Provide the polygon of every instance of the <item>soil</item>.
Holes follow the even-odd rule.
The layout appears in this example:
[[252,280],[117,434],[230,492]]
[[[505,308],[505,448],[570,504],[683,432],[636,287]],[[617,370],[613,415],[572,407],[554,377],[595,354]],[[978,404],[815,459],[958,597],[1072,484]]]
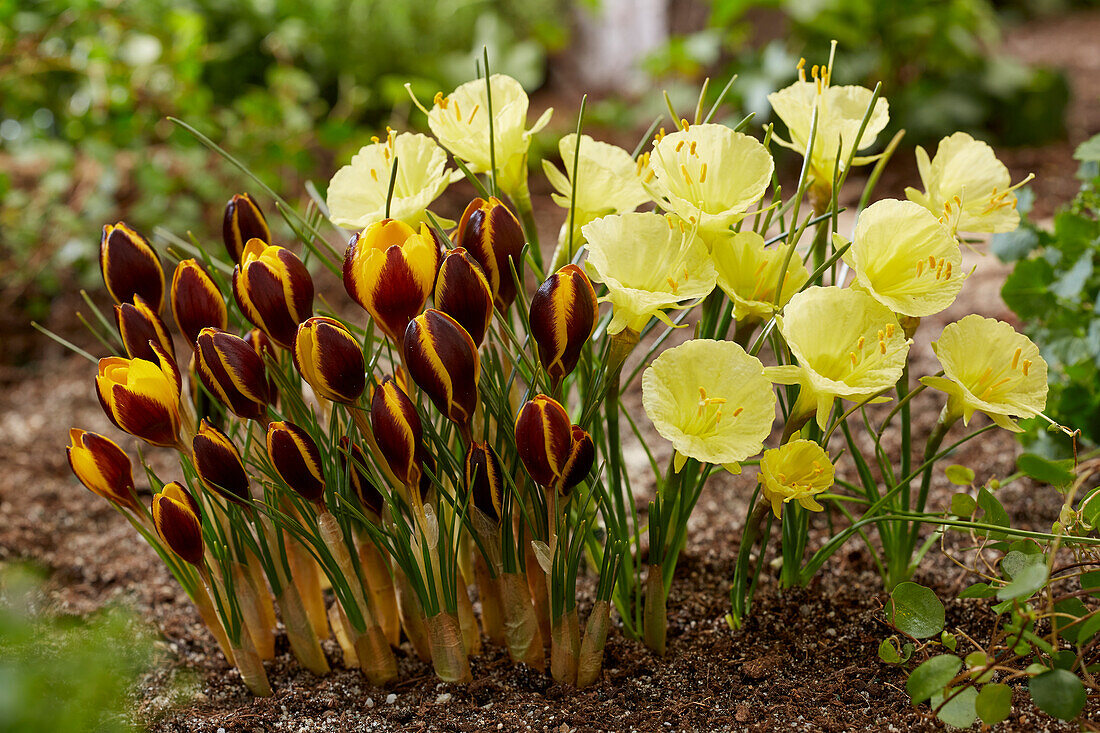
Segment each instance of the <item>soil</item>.
[[[614,630],[608,640],[602,681],[583,691],[561,688],[545,675],[512,665],[503,651],[491,646],[471,663],[475,682],[465,687],[440,683],[405,644],[398,653],[400,681],[385,690],[370,686],[360,672],[343,670],[335,641],[325,642],[334,673],[322,678],[298,668],[282,635],[268,672],[275,695],[266,699],[252,699],[157,556],[107,504],[80,487],[70,474],[63,451],[71,424],[117,436],[94,398],[92,364],[43,341],[38,363],[0,368],[0,450],[6,471],[0,483],[0,563],[26,559],[50,570],[47,593],[53,612],[84,615],[111,603],[125,604],[163,636],[157,663],[133,691],[135,720],[153,731],[492,731],[594,731],[937,730],[943,727],[909,704],[903,671],[878,661],[877,644],[892,632],[884,621],[881,584],[865,548],[853,542],[836,554],[808,589],[779,590],[773,568],[766,569],[752,614],[743,628],[731,632],[724,619],[729,603],[727,591],[754,476],[718,476],[709,483],[697,507],[669,598],[668,654],[662,659]],[[1071,143],[1008,156],[1015,178],[1035,170],[1039,200],[1065,201],[1074,193],[1072,144],[1099,130],[1100,12],[1030,25],[1007,38],[1007,45],[1026,59],[1066,66],[1077,96],[1070,117]],[[953,308],[921,326],[913,371],[923,375],[939,369],[928,346],[945,323],[971,312],[1012,320],[998,293],[1007,269],[990,257],[966,255],[977,269]],[[998,493],[1017,527],[1049,528],[1061,503],[1051,488],[1019,481]],[[978,482],[1012,473],[1019,448],[1012,436],[1000,431],[967,445],[952,461],[975,468]],[[946,598],[972,581],[942,554],[932,551],[916,577]],[[1018,692],[1014,715],[997,730],[1073,730],[1035,711]],[[984,629],[991,619],[983,601],[949,602],[948,628]],[[928,430],[936,409],[915,407],[917,440]],[[951,492],[943,479],[934,484],[931,507],[943,506]],[[582,623],[592,600],[591,577],[580,582]],[[540,211],[544,232],[556,234],[558,210]],[[824,522],[816,522],[811,549],[826,537]],[[641,412],[637,389],[625,395],[635,415]],[[170,476],[168,456],[152,454]],[[133,456],[137,442],[121,440]],[[1095,700],[1086,714],[1100,716]]]

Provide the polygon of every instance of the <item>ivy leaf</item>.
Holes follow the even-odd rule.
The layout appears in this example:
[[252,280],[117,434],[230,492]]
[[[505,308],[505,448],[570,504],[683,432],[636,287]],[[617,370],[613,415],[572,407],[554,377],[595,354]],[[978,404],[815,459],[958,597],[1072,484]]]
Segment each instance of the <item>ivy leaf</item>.
[[901,656],[896,646],[893,638],[887,638],[882,640],[879,646],[878,651],[879,658],[884,662],[890,664],[900,664],[902,660]]
[[952,496],[950,507],[951,514],[962,517],[970,517],[974,512],[977,507],[975,499],[968,494],[962,493],[958,493]]
[[950,465],[945,470],[945,474],[948,480],[953,484],[961,486],[968,486],[973,483],[975,476],[975,472],[967,466],[959,465]]
[[909,693],[914,704],[919,704],[937,694],[942,694],[944,690],[961,668],[963,663],[959,657],[954,655],[940,655],[929,659],[914,669],[906,683],[906,689]]
[[1072,720],[1080,713],[1086,702],[1087,694],[1080,680],[1075,674],[1063,669],[1052,669],[1029,679],[1029,688],[1033,702],[1040,709],[1053,717],[1063,720]]
[[1011,714],[1012,690],[1007,684],[999,683],[992,683],[984,686],[978,693],[975,702],[975,709],[977,714],[985,724],[991,726],[1003,721]]
[[912,582],[902,582],[891,592],[891,601],[888,613],[891,623],[900,631],[918,639],[929,638],[943,631],[945,620],[944,606],[932,590]]

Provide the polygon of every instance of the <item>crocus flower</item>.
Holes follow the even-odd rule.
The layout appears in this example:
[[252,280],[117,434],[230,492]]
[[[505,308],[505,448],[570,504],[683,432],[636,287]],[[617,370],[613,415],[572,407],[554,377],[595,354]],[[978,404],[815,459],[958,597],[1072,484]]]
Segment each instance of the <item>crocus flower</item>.
[[531,335],[537,345],[540,362],[556,385],[575,369],[584,345],[591,336],[599,315],[596,295],[589,279],[577,265],[568,264],[549,277],[532,296],[529,317]]
[[712,240],[711,254],[717,273],[717,284],[734,304],[733,314],[736,321],[760,322],[771,318],[777,308],[782,308],[809,278],[809,273],[797,254],[791,257],[783,277],[783,285],[779,301],[775,302],[775,289],[779,281],[779,272],[786,260],[787,250],[783,245],[766,249],[763,237],[755,232],[745,231],[723,235]]
[[524,271],[521,253],[526,241],[520,223],[513,213],[497,198],[491,196],[488,200],[476,198],[468,204],[453,235],[455,245],[466,250],[481,266],[489,282],[496,307],[504,312],[516,298],[516,275],[522,285]]
[[235,194],[225,207],[223,219],[223,241],[232,263],[240,263],[247,242],[255,238],[267,243],[271,242],[271,233],[263,213],[255,199],[249,193]]
[[760,361],[734,342],[695,339],[663,352],[643,373],[642,405],[659,434],[671,442],[675,450],[674,467],[679,472],[688,458],[724,466],[735,474],[740,471],[740,462],[760,452],[774,422],[776,398]]
[[340,322],[328,317],[316,316],[305,321],[299,326],[294,347],[294,361],[298,371],[318,396],[334,402],[347,403],[355,402],[365,389],[365,363],[359,342]]
[[561,404],[549,396],[539,394],[524,404],[517,414],[514,429],[517,451],[525,468],[536,484],[547,487],[556,487],[560,481],[570,457],[573,440],[572,425],[567,412]]
[[133,302],[134,295],[140,295],[154,311],[160,312],[165,285],[165,278],[158,256],[145,238],[123,221],[112,225],[104,225],[100,247],[100,266],[106,288],[116,303]]
[[203,541],[199,506],[189,492],[179,482],[171,482],[163,487],[153,498],[151,510],[154,526],[159,538],[180,558],[193,565],[200,566],[203,558]]
[[480,376],[480,361],[476,344],[462,326],[447,314],[435,309],[429,309],[410,321],[403,343],[403,359],[410,376],[427,394],[439,411],[455,423],[464,434],[468,433],[478,399],[478,384]]
[[124,303],[115,306],[115,315],[120,337],[128,355],[132,358],[140,358],[155,362],[156,356],[151,343],[155,343],[166,353],[174,359],[175,355],[172,339],[158,313],[139,295],[134,295],[132,303]]
[[180,261],[175,270],[171,286],[171,306],[178,328],[193,349],[199,333],[204,328],[209,326],[223,331],[227,326],[227,309],[225,300],[208,272],[194,258]]
[[[428,117],[429,128],[442,145],[455,156],[464,161],[473,173],[490,172],[491,166],[487,85],[483,78],[462,84],[449,95],[437,94],[431,110],[424,110]],[[498,186],[510,196],[526,187],[526,160],[531,137],[549,122],[553,109],[548,109],[529,130],[525,129],[529,102],[527,95],[518,81],[506,75],[494,74],[489,79],[492,96],[494,147]]]
[[653,198],[706,235],[724,232],[744,217],[746,210],[760,199],[771,180],[774,164],[771,156],[761,143],[754,138],[719,124],[702,124],[690,126],[685,124],[684,129],[658,138],[654,143],[653,149],[643,160],[643,185]]
[[472,255],[461,247],[456,247],[447,253],[439,270],[434,293],[434,301],[436,308],[450,316],[464,328],[477,346],[481,345],[488,330],[493,315],[494,303],[492,287],[482,267]]
[[924,208],[910,201],[883,199],[869,206],[859,216],[852,245],[843,257],[855,272],[858,285],[878,301],[898,314],[915,317],[929,316],[945,309],[954,301],[965,280],[961,268],[961,253],[958,243],[943,224]]
[[67,449],[68,462],[74,474],[86,488],[104,499],[136,512],[138,508],[135,493],[131,461],[124,451],[113,441],[97,433],[71,428],[70,433],[71,444]]
[[268,425],[266,436],[267,451],[273,466],[281,479],[293,490],[310,502],[322,502],[325,486],[325,482],[320,451],[316,443],[307,431],[288,421],[274,421]]
[[101,405],[108,418],[121,430],[158,446],[177,447],[180,426],[180,402],[181,376],[173,360],[158,346],[154,346],[157,362],[136,358],[106,357],[99,360],[96,388]]
[[[361,148],[348,165],[338,170],[330,181],[327,198],[331,221],[338,225],[360,230],[386,217],[386,205],[392,169],[396,158],[398,167],[389,209],[389,217],[416,227],[427,221],[426,210],[440,196],[450,183],[462,177],[461,171],[448,170],[446,153],[434,140],[422,134],[404,133],[397,134],[389,128],[384,142],[372,137],[372,143]],[[453,222],[436,216],[442,226],[453,226]]]
[[973,314],[945,327],[939,340],[933,343],[933,348],[944,370],[945,377],[929,376],[921,378],[922,383],[948,393],[947,415],[960,416],[967,425],[975,412],[984,412],[999,426],[1014,432],[1022,431],[1012,418],[1030,418],[1040,413],[1045,407],[1048,388],[1046,363],[1035,344],[1004,322]]
[[298,325],[313,314],[314,286],[310,274],[300,259],[289,250],[255,238],[248,241],[233,274],[233,292],[242,312],[251,323],[261,329],[277,344],[286,350],[292,350]]
[[613,335],[629,328],[639,332],[652,316],[671,324],[663,310],[680,307],[690,307],[714,290],[717,274],[704,243],[682,220],[671,215],[663,216],[652,213],[630,213],[603,217],[583,227],[589,253],[584,266],[591,279],[605,284],[610,294],[603,299],[612,302],[614,314],[606,332]]
[[818,426],[825,429],[835,397],[860,402],[894,385],[901,376],[911,342],[906,339],[895,314],[865,292],[835,287],[811,287],[793,296],[777,320],[778,327],[798,364],[769,367],[764,371],[770,380],[782,384],[799,384],[801,388],[796,404],[792,411],[792,419],[816,411]]
[[273,396],[273,388],[267,377],[265,364],[259,353],[248,342],[234,335],[211,328],[203,328],[197,340],[196,359],[199,376],[203,384],[220,403],[242,419],[258,419],[265,414]]
[[486,442],[472,442],[468,448],[464,463],[464,478],[469,497],[473,503],[486,517],[499,522],[502,517],[502,501],[506,488],[503,477],[503,472],[500,461],[492,447]]
[[1014,191],[1033,177],[1029,176],[1013,186],[1007,167],[997,159],[993,150],[989,145],[962,132],[957,132],[940,140],[934,159],[930,160],[926,151],[918,145],[916,152],[919,173],[925,190],[920,192],[913,188],[906,188],[906,196],[945,221],[952,231],[960,230],[968,232],[1010,232],[1017,228],[1019,221]]
[[783,505],[795,500],[804,508],[813,511],[823,511],[822,507],[814,497],[830,488],[834,482],[835,468],[828,455],[818,443],[803,439],[796,439],[788,442],[779,448],[766,450],[762,455],[758,477],[765,499],[770,501],[775,518],[780,518]]
[[249,478],[240,453],[228,436],[204,418],[192,441],[192,455],[196,471],[204,487],[208,490],[239,504],[246,505],[251,498],[249,487]]

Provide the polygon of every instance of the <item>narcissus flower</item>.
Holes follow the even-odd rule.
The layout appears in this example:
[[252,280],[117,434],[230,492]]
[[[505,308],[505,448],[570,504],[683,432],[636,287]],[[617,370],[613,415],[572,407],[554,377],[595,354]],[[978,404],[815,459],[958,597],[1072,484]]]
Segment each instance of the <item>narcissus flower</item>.
[[[640,173],[644,168],[624,149],[581,134],[579,152],[576,133],[571,133],[561,138],[558,145],[564,173],[547,160],[542,160],[543,170],[556,192],[550,196],[559,207],[569,209],[573,193],[573,168],[576,161],[577,177],[573,216],[574,230],[574,247],[579,248],[583,243],[582,226],[602,216],[632,212],[651,198],[641,183]],[[568,241],[568,216],[559,236],[559,247]]]
[[477,348],[469,334],[453,318],[436,309],[429,309],[410,322],[404,339],[403,350],[404,363],[414,381],[426,392],[438,410],[454,422],[465,435],[468,431],[477,404],[480,363]]
[[331,318],[317,316],[303,322],[298,330],[294,346],[294,360],[298,371],[318,396],[334,402],[354,403],[365,389],[365,364],[360,344],[341,323]]
[[100,248],[100,261],[101,271],[107,290],[116,303],[133,302],[134,295],[140,295],[154,311],[160,312],[165,284],[164,274],[158,257],[148,241],[135,230],[123,222],[119,222],[114,225],[104,225]]
[[759,361],[734,342],[696,339],[663,352],[643,373],[642,405],[658,433],[671,442],[675,450],[674,467],[679,472],[688,458],[723,466],[735,473],[740,472],[740,462],[760,452],[774,422],[776,397]]
[[195,566],[201,566],[203,558],[203,541],[199,506],[184,486],[176,481],[166,484],[152,499],[152,516],[155,529],[164,544],[183,560]]
[[[858,151],[873,145],[877,137],[889,122],[889,106],[887,100],[881,97],[877,100],[861,137],[859,131],[873,96],[872,90],[857,86],[831,86],[831,68],[814,66],[811,80],[807,80],[803,60],[799,64],[799,81],[768,96],[768,100],[777,116],[787,125],[790,142],[773,135],[772,140],[805,156],[809,145],[814,109],[818,110],[817,129],[810,163],[813,179],[819,185],[831,188],[834,170],[839,164],[839,172],[843,173],[853,150]],[[873,159],[856,157],[852,161],[852,165],[861,165]]]
[[426,225],[422,224],[419,233],[403,222],[392,219],[386,219],[371,225],[361,233],[353,236],[347,249],[343,266],[343,276],[346,292],[372,316],[378,326],[396,345],[400,345],[409,321],[422,310],[433,289],[441,258],[439,243]]
[[203,485],[208,490],[239,504],[246,505],[251,498],[249,487],[249,479],[239,451],[228,436],[204,418],[192,441],[192,455],[196,470]]
[[[483,78],[464,83],[448,95],[436,94],[432,110],[425,110],[430,130],[445,148],[468,165],[472,173],[490,172],[491,164],[487,85]],[[518,81],[506,75],[492,74],[489,80],[492,98],[494,148],[498,187],[510,195],[526,187],[526,160],[531,137],[549,122],[553,109],[547,109],[529,130],[525,129],[529,102],[527,95]]]
[[199,333],[203,328],[212,327],[223,331],[227,326],[227,309],[225,300],[208,272],[194,258],[180,261],[175,270],[171,286],[171,306],[176,323],[181,333],[193,349]]
[[1045,408],[1048,388],[1046,363],[1033,342],[1004,322],[973,314],[945,327],[939,340],[932,346],[944,370],[945,377],[929,376],[920,379],[925,384],[948,394],[947,414],[962,418],[967,425],[974,412],[983,412],[1002,428],[1016,432],[1022,431],[1012,418],[1032,418]]
[[435,288],[434,301],[436,308],[450,316],[467,331],[476,345],[481,346],[492,319],[494,304],[492,288],[481,265],[463,248],[457,247],[447,253],[440,268]]
[[567,413],[560,403],[548,396],[540,394],[525,403],[517,414],[514,429],[517,450],[524,467],[536,484],[547,487],[557,487],[570,457],[573,439],[571,422]]
[[779,384],[799,384],[801,388],[791,419],[816,411],[818,426],[825,429],[835,397],[859,402],[893,386],[901,376],[911,342],[906,339],[894,313],[865,292],[835,287],[811,287],[795,295],[777,318],[777,325],[791,351],[797,359],[798,364],[769,367],[764,371],[768,378]]
[[496,307],[503,311],[513,302],[516,296],[516,280],[513,274],[513,268],[521,284],[523,279],[523,263],[520,256],[525,243],[525,238],[519,222],[511,211],[498,198],[492,197],[487,201],[480,198],[473,199],[465,210],[454,234],[455,244],[469,252],[482,267],[491,287]]
[[317,502],[322,500],[325,487],[325,482],[320,451],[316,443],[306,430],[288,421],[274,421],[268,425],[266,437],[267,452],[274,468],[284,483],[308,501]]
[[130,458],[115,442],[97,433],[71,428],[70,433],[71,444],[66,451],[69,464],[74,474],[86,488],[104,499],[135,512],[138,510]]
[[502,517],[502,504],[505,487],[500,461],[495,452],[488,443],[472,442],[467,450],[464,465],[465,485],[474,506],[491,520],[500,521]]
[[582,349],[594,330],[598,314],[598,305],[596,296],[590,280],[578,266],[569,264],[550,276],[532,296],[530,308],[530,333],[537,345],[540,362],[554,383],[558,383],[575,369]]
[[225,207],[223,219],[223,241],[231,261],[235,264],[241,261],[247,242],[254,238],[270,244],[272,238],[268,225],[260,207],[249,193],[235,194]]
[[717,273],[717,284],[733,302],[735,321],[760,322],[771,318],[777,308],[781,308],[809,280],[809,273],[797,254],[791,257],[783,277],[783,285],[778,303],[775,302],[775,290],[780,278],[779,273],[786,260],[787,251],[784,246],[766,248],[762,235],[749,231],[721,235],[713,239],[711,254]]
[[717,274],[704,242],[678,218],[650,213],[630,213],[603,217],[583,227],[589,250],[585,268],[592,280],[605,283],[610,293],[604,298],[613,305],[613,316],[607,331],[612,336],[626,328],[639,332],[652,316],[671,324],[663,310],[690,306],[710,293],[715,287]]
[[766,450],[762,455],[758,477],[765,499],[771,503],[774,516],[780,519],[783,505],[795,500],[804,508],[813,511],[822,511],[823,507],[816,501],[815,496],[825,491],[833,485],[835,469],[828,455],[817,442],[801,439],[790,441],[779,448]]
[[314,292],[312,279],[304,265],[290,250],[254,238],[248,241],[233,274],[233,289],[236,300],[246,318],[263,331],[277,344],[285,349],[292,350],[298,325],[312,315]]
[[115,306],[115,317],[121,339],[128,355],[132,358],[139,358],[151,361],[156,361],[156,355],[150,342],[157,344],[162,350],[174,359],[175,353],[172,339],[160,317],[140,295],[135,295],[132,303],[124,303]]
[[176,447],[179,441],[181,376],[173,360],[155,345],[157,362],[140,359],[127,359],[119,357],[100,358],[96,380],[97,394],[104,411],[110,420],[121,430],[157,446]]
[[[450,183],[462,177],[461,171],[448,170],[446,153],[434,140],[422,134],[396,133],[388,128],[385,142],[374,137],[371,144],[361,148],[348,165],[341,168],[332,178],[328,187],[327,200],[331,220],[337,225],[360,229],[386,218],[386,205],[392,169],[396,158],[398,169],[389,208],[389,217],[416,227],[427,221],[426,210],[440,196]],[[452,221],[437,217],[442,226],[454,226]]]
[[408,488],[417,486],[421,477],[424,450],[422,446],[422,426],[415,406],[393,377],[386,376],[373,392],[371,413],[372,431],[382,454],[394,475]]
[[918,145],[916,152],[919,173],[925,190],[920,192],[913,188],[906,188],[906,196],[942,219],[952,231],[961,230],[967,232],[1009,232],[1018,228],[1019,220],[1014,191],[1033,177],[1029,176],[1013,186],[1007,167],[997,159],[993,150],[989,145],[960,131],[940,140],[934,159],[930,160],[926,151]]
[[748,207],[760,200],[771,180],[774,164],[771,156],[761,143],[754,138],[719,124],[704,124],[688,126],[684,129],[661,137],[655,141],[652,151],[641,160],[644,187],[663,207],[669,209],[705,234],[724,232],[743,218]]
[[965,280],[961,268],[961,253],[958,243],[938,219],[914,202],[885,199],[873,204],[860,213],[852,245],[843,257],[855,272],[858,285],[878,301],[898,314],[915,317],[929,316],[945,309],[954,301]]
[[197,364],[201,381],[216,399],[236,415],[244,419],[258,419],[266,413],[267,407],[272,398],[272,392],[263,360],[254,348],[241,338],[212,328],[206,328],[201,331],[197,340]]

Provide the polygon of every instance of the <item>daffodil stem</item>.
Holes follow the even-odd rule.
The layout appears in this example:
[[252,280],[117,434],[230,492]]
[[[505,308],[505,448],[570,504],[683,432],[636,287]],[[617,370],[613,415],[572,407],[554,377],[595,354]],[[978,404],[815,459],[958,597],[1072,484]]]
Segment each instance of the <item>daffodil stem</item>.
[[512,193],[512,199],[516,206],[523,228],[526,239],[530,246],[531,253],[539,273],[543,273],[543,258],[529,189],[525,177],[519,188]]
[[[822,268],[827,259],[828,237],[830,230],[829,220],[826,219],[819,222],[816,227],[814,239],[812,245],[812,259],[815,271]],[[824,281],[824,271],[818,277],[816,284],[822,285]],[[819,215],[824,212],[817,212],[815,207],[815,214]]]
[[[761,497],[747,515],[740,542],[731,591],[732,621],[731,626],[739,626],[748,613],[751,599],[750,586],[748,582],[751,553],[760,533],[760,527],[769,510],[769,503]],[[762,547],[760,555],[761,561],[764,553]]]
[[[924,455],[925,468],[922,475],[921,482],[916,504],[912,510],[918,513],[923,513],[926,504],[935,463],[934,459],[944,439],[957,418],[945,407],[942,412],[927,440]],[[906,553],[904,559],[904,571],[907,579],[910,572],[910,556],[917,543],[919,531],[919,523],[914,522],[908,533],[908,541],[905,547]]]
[[[900,427],[901,437],[900,476],[908,476],[911,471],[911,406],[909,401],[905,399],[909,391],[909,363],[907,360],[897,384],[897,392],[900,408]],[[900,505],[903,510],[910,510],[910,481],[903,481],[900,496]],[[912,549],[908,543],[908,532],[903,532],[898,535],[903,538],[904,548],[898,548],[906,552],[906,562],[908,562],[908,552]],[[926,450],[926,457],[929,455]]]

